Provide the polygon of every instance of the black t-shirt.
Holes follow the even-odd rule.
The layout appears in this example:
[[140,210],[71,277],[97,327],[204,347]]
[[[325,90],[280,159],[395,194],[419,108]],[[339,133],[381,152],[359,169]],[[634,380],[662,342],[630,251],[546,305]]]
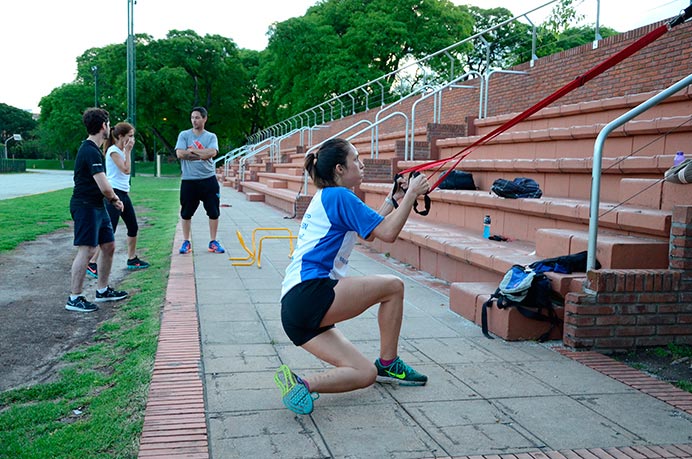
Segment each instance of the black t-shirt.
[[105,172],[103,158],[99,149],[93,141],[87,139],[80,145],[75,162],[74,177],[74,183],[75,183],[71,200],[71,206],[75,205],[81,207],[85,206],[96,207],[104,207],[104,197],[93,176],[100,172]]

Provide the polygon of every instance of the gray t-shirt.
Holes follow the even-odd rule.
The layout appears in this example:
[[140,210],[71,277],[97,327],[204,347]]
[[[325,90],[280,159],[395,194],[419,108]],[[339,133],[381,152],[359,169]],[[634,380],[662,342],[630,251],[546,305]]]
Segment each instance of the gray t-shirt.
[[[191,148],[196,149],[213,148],[218,152],[219,148],[216,134],[204,130],[200,136],[195,135],[193,129],[190,129],[180,132],[175,146],[176,150]],[[215,175],[214,158],[204,160],[181,160],[182,180],[196,180],[209,178]]]

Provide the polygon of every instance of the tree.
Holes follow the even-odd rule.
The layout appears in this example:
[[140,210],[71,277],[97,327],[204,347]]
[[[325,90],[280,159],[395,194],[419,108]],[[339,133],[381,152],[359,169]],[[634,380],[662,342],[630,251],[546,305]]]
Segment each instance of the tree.
[[[509,67],[514,59],[515,52],[521,47],[522,43],[530,42],[531,38],[529,26],[515,20],[482,35],[483,39],[478,38],[473,41],[472,51],[465,55],[465,67],[467,71],[475,71],[482,74],[493,68],[504,68]],[[482,9],[471,5],[469,11],[474,20],[474,35],[480,33],[514,17],[513,13],[505,8]]]
[[15,134],[21,134],[23,141],[21,144],[12,145],[12,152],[15,156],[27,158],[37,154],[35,146],[32,147],[33,132],[37,125],[37,121],[33,119],[31,113],[0,102],[0,141],[5,142],[7,138]]
[[41,111],[38,132],[42,147],[45,152],[45,157],[54,157],[62,159],[74,158],[81,142],[87,135],[82,120],[82,115],[86,107],[93,104],[85,104],[85,100],[93,102],[93,94],[90,87],[77,83],[69,83],[54,89],[49,95],[42,98],[40,102]]
[[[257,83],[271,94],[269,116],[277,121],[323,102],[398,69],[402,60],[423,57],[458,41],[471,32],[471,20],[464,8],[458,7],[446,0],[402,0],[395,2],[384,0],[327,0],[309,8],[305,16],[274,24],[269,32],[269,44],[264,53]],[[375,96],[379,88],[367,88],[352,95],[362,105],[366,96]],[[396,79],[391,75],[384,85],[387,92]]]
[[[221,149],[226,150],[233,143],[240,144],[249,133],[252,122],[246,115],[247,110],[246,100],[250,93],[249,78],[240,58],[237,47],[232,40],[216,35],[200,36],[192,31],[173,31],[165,39],[155,40],[145,34],[136,35],[137,133],[138,144],[145,148],[134,147],[146,159],[145,153],[159,151],[162,147],[174,156],[173,150],[179,131],[190,127],[189,114],[192,106],[205,105],[210,113],[207,128],[218,135]],[[40,134],[45,146],[51,150],[63,154],[79,143],[84,134],[80,116],[86,108],[94,105],[94,81],[92,66],[98,66],[98,84],[99,106],[109,111],[113,124],[127,117],[126,45],[122,43],[87,50],[77,60],[77,76],[74,82],[59,88],[41,101],[42,114]],[[71,128],[60,127],[72,123]]]

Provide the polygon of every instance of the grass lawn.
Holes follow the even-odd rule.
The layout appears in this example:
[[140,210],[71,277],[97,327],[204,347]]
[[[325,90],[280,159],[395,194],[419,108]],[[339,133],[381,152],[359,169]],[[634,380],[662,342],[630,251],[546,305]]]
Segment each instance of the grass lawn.
[[[146,249],[146,256],[152,267],[124,280],[120,287],[134,293],[130,299],[122,302],[111,319],[101,324],[94,338],[63,357],[64,366],[55,382],[0,393],[0,458],[45,458],[58,459],[133,458],[137,456],[139,438],[142,430],[144,411],[153,365],[170,264],[171,247],[178,218],[179,178],[134,177],[133,182],[133,198],[140,216],[146,216],[147,224],[140,226],[139,245]],[[11,250],[22,242],[67,226],[70,217],[68,207],[71,189],[38,195],[0,201],[0,225],[13,231],[6,231],[0,243],[0,252]]]

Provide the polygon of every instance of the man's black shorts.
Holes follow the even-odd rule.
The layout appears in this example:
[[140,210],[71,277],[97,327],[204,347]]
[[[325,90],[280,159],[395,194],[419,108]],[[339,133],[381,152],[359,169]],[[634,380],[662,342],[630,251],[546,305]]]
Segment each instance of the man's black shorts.
[[114,235],[109,216],[105,208],[83,207],[75,207],[71,206],[71,214],[74,221],[74,245],[95,247],[101,244],[112,242],[114,241]]
[[187,220],[191,219],[198,207],[201,200],[209,218],[213,220],[218,219],[220,214],[220,188],[216,177],[214,176],[205,179],[195,180],[182,180],[180,191],[180,199],[181,209],[180,214],[182,219]]

